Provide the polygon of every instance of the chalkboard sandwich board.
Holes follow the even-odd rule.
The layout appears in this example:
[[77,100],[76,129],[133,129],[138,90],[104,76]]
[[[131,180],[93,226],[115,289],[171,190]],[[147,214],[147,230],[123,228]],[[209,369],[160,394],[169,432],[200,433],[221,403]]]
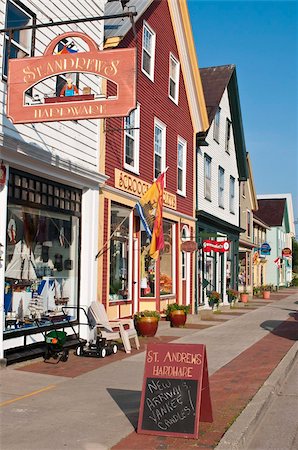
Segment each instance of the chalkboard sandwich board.
[[212,422],[212,413],[207,363],[205,346],[200,344],[148,344],[147,348],[138,427],[137,432],[146,434],[176,436],[177,437],[198,438],[199,426],[199,421]]

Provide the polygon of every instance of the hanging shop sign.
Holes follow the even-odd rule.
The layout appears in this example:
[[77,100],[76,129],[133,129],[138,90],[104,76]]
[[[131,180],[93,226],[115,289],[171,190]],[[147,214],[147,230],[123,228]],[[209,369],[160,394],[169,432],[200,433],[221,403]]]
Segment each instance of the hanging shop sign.
[[194,252],[198,249],[198,244],[194,241],[189,240],[181,243],[181,251],[193,253]]
[[[145,181],[141,180],[141,179],[130,174],[128,174],[118,169],[115,169],[115,187],[121,190],[134,195],[141,197],[145,194],[151,185],[151,184]],[[176,210],[177,205],[176,196],[164,190],[163,201],[163,205],[171,209]]]
[[270,247],[269,243],[265,242],[261,245],[260,250],[261,255],[270,255],[271,251],[271,247]]
[[[9,60],[7,116],[15,123],[28,123],[101,118],[127,116],[136,106],[136,49],[132,48],[100,51],[94,40],[82,32],[69,32],[57,36],[47,47],[43,56],[29,58],[13,59]],[[39,103],[33,102],[26,103],[26,92],[38,84],[46,80],[59,75],[64,76],[68,73],[88,73],[105,79],[113,83],[116,93],[109,97],[90,92],[90,88],[86,87],[83,91],[83,95],[79,94],[76,86],[72,86],[71,79],[67,79],[65,87],[58,97],[44,97],[39,94]],[[69,38],[80,38],[89,46],[89,51],[72,53],[64,52],[53,54],[58,44]]]
[[148,343],[147,348],[143,384],[137,432],[145,434],[184,437],[198,439],[199,422],[213,422],[211,405],[206,350],[205,345],[199,344],[152,344]]
[[290,257],[292,256],[292,252],[290,248],[284,248],[282,251],[282,256],[288,258],[286,257]]
[[203,252],[211,252],[209,251],[219,252],[221,253],[228,252],[230,248],[230,242],[228,241],[222,241],[208,240],[204,240],[203,243]]

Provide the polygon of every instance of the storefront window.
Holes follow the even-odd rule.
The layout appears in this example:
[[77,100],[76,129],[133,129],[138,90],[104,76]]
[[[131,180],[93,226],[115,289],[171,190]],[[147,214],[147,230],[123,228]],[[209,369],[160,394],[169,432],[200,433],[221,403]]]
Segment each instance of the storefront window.
[[[24,328],[37,327],[37,322],[42,325],[65,320],[65,314],[75,319],[76,314],[75,309],[78,304],[78,291],[79,217],[65,213],[9,203],[8,208],[7,234],[4,301],[5,311],[5,329],[10,332]],[[32,199],[36,194],[36,180],[24,178],[19,185],[23,187],[21,194],[26,193],[27,187],[31,189]]]
[[174,248],[173,243],[173,224],[165,220],[163,222],[164,244],[164,249],[160,253],[160,295],[168,295],[174,293],[173,288],[173,263],[174,259],[173,254]]
[[111,230],[110,253],[110,287],[109,296],[111,301],[116,301],[124,299],[128,299],[129,295],[129,244],[130,240],[129,231],[129,218],[131,211],[130,209],[114,203],[111,204]]
[[155,278],[156,271],[156,264],[155,260],[150,257],[149,253],[150,245],[150,241],[144,228],[142,221],[140,225],[141,227],[141,235],[140,258],[140,272],[141,270],[140,281],[141,297],[155,297],[156,287],[155,289],[156,277]]

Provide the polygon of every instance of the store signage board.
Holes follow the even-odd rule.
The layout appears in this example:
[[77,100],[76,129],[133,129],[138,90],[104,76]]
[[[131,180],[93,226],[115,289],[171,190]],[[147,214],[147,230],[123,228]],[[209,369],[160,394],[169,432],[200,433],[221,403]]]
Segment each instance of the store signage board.
[[187,241],[182,242],[181,247],[181,251],[193,253],[194,252],[198,249],[198,244],[194,241],[189,240]]
[[[125,192],[141,197],[146,193],[149,188],[150,188],[151,184],[137,177],[132,174],[127,173],[118,169],[115,169],[115,187]],[[168,192],[168,191],[164,190],[163,201],[163,206],[167,207],[171,209],[176,210],[177,206],[177,200],[175,195]]]
[[208,240],[204,240],[203,243],[203,247],[202,245],[203,252],[211,252],[209,251],[219,252],[221,253],[228,252],[230,248],[230,242],[228,241],[222,241]]
[[[136,49],[132,48],[100,51],[94,41],[84,33],[78,32],[69,32],[57,36],[46,49],[43,56],[9,60],[7,116],[15,123],[28,123],[102,118],[126,116],[136,107]],[[26,104],[25,99],[25,92],[47,79],[59,75],[65,75],[65,73],[89,73],[111,81],[117,88],[117,95],[106,98],[105,96],[97,96],[73,95],[66,100],[65,98],[54,97],[52,101],[48,97],[46,102]],[[87,43],[90,51],[73,53],[52,54],[61,40],[76,37],[81,39]]]
[[271,249],[270,245],[266,242],[265,242],[261,245],[260,249],[261,255],[270,255],[271,251]]
[[282,256],[284,257],[288,257],[292,256],[292,250],[289,248],[286,248],[282,249]]
[[210,394],[206,352],[205,344],[148,344],[147,348],[142,393],[137,432],[145,434],[182,437],[197,439],[199,431],[199,422],[213,422]]

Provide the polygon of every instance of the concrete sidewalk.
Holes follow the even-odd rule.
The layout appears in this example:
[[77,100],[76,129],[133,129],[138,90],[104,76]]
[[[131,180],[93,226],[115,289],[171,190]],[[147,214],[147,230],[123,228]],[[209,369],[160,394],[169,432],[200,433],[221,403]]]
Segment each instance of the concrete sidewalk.
[[[206,321],[181,329],[170,328],[169,322],[160,322],[156,341],[206,344],[214,419],[214,424],[200,424],[200,436],[199,441],[140,435],[135,433],[138,416],[144,366],[145,352],[134,350],[130,357],[122,352],[102,360],[72,356],[68,362],[51,365],[39,361],[18,366],[10,366],[1,370],[1,425],[1,450],[17,450],[21,445],[24,450],[54,449],[59,450],[65,448],[86,450],[121,449],[186,449],[191,447],[214,448],[232,421],[240,413],[291,348],[298,336],[294,314],[297,309],[298,290],[286,289],[273,296],[273,302],[261,302],[254,310],[248,309],[244,314],[234,314],[230,320],[215,320],[216,326],[204,327],[211,324]],[[146,346],[146,339],[141,339],[144,351]],[[227,412],[223,414],[223,405],[229,406]]]

